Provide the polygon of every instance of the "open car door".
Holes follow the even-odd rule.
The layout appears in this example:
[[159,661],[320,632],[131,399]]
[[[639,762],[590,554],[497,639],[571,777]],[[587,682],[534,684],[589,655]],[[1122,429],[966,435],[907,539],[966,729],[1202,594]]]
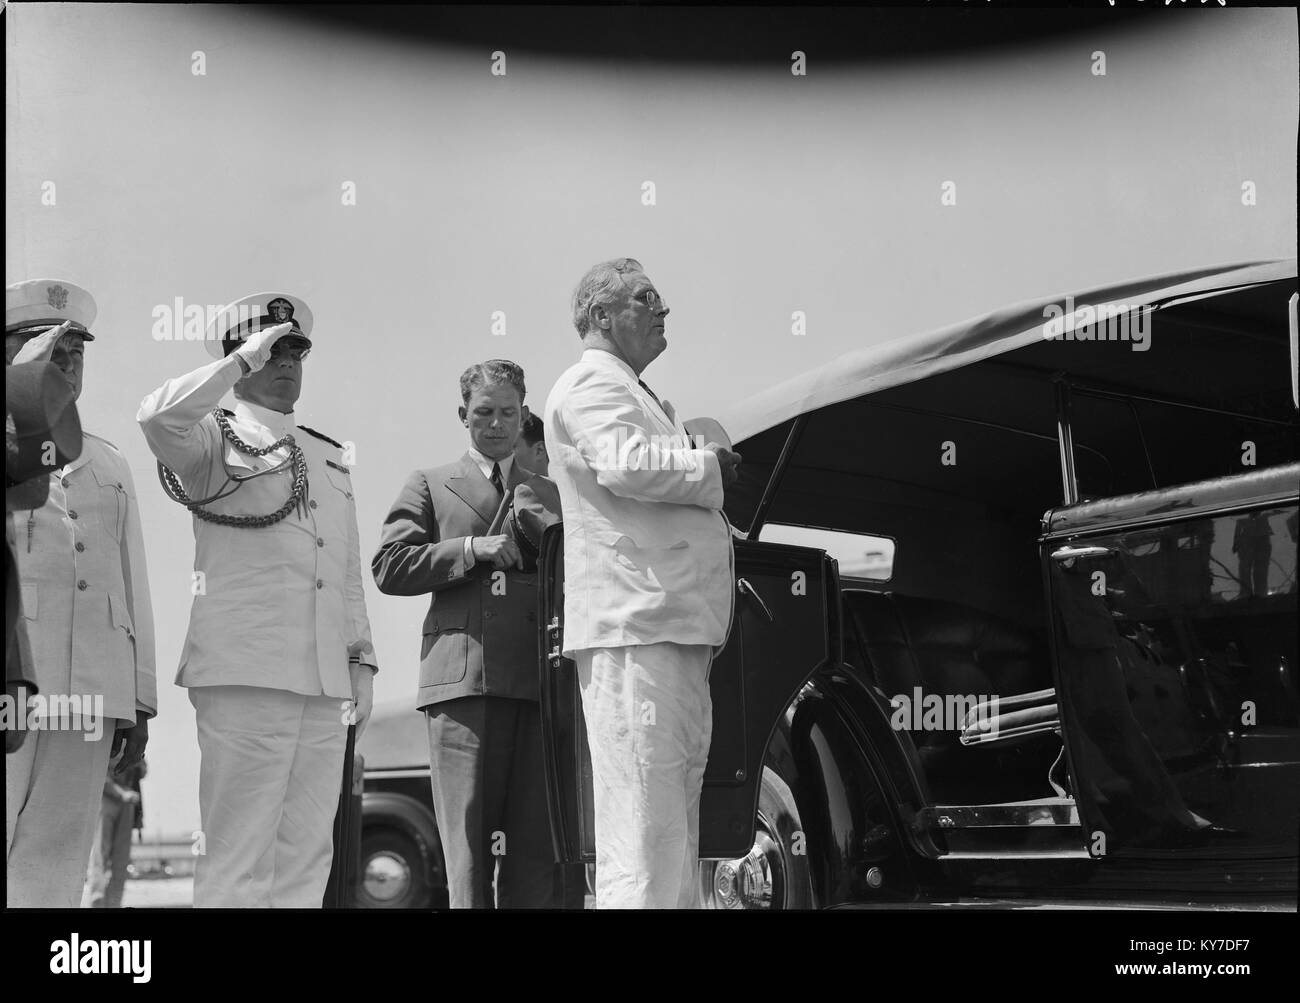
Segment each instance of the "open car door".
[[[1050,588],[1064,732],[1080,810],[1093,856],[1132,861],[1131,879],[1154,885],[1176,860],[1202,864],[1197,879],[1212,888],[1240,887],[1295,896],[1296,789],[1300,782],[1300,708],[1296,682],[1296,614],[1297,463],[1235,477],[1075,506],[1053,514],[1043,553]],[[1142,858],[1160,858],[1162,870],[1140,870]]]
[[[742,857],[754,841],[756,810],[766,748],[782,713],[804,683],[828,659],[832,650],[829,602],[838,602],[829,561],[823,551],[778,544],[735,540],[736,598],[730,635],[710,671],[713,729],[700,806],[700,857]],[[590,757],[574,661],[561,657],[563,621],[563,526],[548,528],[540,548],[539,570],[540,672],[543,738],[548,796],[557,859],[568,862],[595,860],[593,787]]]

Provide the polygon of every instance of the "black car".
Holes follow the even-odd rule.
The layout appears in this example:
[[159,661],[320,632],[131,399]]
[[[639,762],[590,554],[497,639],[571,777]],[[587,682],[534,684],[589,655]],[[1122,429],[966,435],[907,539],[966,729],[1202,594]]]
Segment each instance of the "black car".
[[[700,808],[701,874],[707,904],[725,908],[790,908],[1079,899],[1094,903],[1295,908],[1300,811],[1300,708],[1296,672],[1298,464],[1295,308],[1295,260],[1205,269],[1020,304],[971,322],[862,350],[767,391],[723,419],[745,460],[725,507],[735,531],[737,605],[730,637],[710,676],[715,726]],[[365,905],[436,903],[441,872],[420,717],[406,711],[421,746],[385,766],[366,748]],[[543,539],[539,652],[547,776],[558,859],[594,861],[590,773],[573,663],[560,657],[562,537],[555,527]]]

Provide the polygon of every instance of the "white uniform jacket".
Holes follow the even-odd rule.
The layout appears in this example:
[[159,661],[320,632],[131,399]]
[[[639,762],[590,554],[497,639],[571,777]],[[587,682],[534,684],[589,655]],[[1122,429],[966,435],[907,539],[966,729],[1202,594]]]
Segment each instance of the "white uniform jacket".
[[731,530],[722,510],[724,492],[720,467],[715,454],[691,446],[670,405],[659,405],[627,364],[608,352],[590,349],[557,380],[546,402],[544,428],[550,461],[549,474],[560,491],[564,529],[565,565],[563,653],[567,656],[580,649],[669,642],[721,646],[726,638],[732,615],[734,566]]
[[[355,503],[348,469],[341,463],[341,448],[297,426],[289,415],[239,401],[229,422],[233,432],[248,445],[264,447],[290,432],[304,453],[308,468],[308,504],[269,527],[226,527],[194,518],[196,543],[191,617],[176,682],[183,686],[241,685],[266,687],[302,694],[350,698],[349,653],[373,667],[375,663],[363,590]],[[153,454],[178,475],[189,498],[197,500],[217,493],[231,472],[244,474],[276,465],[290,454],[286,446],[260,458],[241,452],[225,439],[211,411],[243,374],[237,358],[229,357],[167,382],[144,399],[137,416]],[[232,495],[205,506],[209,511],[235,515],[265,515],[277,511],[288,499],[292,486],[292,465],[243,483]]]
[[50,699],[61,695],[104,696],[103,716],[134,723],[138,713],[151,718],[157,710],[154,628],[138,500],[127,460],[115,446],[103,439],[85,432],[80,458],[50,475],[49,498],[41,508],[13,513],[22,605],[40,693]]

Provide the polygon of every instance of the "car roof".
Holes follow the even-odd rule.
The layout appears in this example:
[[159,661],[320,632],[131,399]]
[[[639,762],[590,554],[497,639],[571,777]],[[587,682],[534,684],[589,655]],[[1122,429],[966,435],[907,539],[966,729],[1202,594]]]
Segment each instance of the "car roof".
[[366,770],[413,769],[427,768],[429,763],[428,736],[424,712],[414,708],[409,698],[375,705],[370,720],[357,744],[357,751],[363,756]]
[[719,419],[736,444],[796,416],[840,402],[923,379],[1043,341],[1046,310],[1051,304],[1062,305],[1069,296],[1077,306],[1122,304],[1127,308],[1169,303],[1296,277],[1296,258],[1237,263],[1169,273],[1025,301],[930,332],[894,339],[840,356],[820,366],[760,392],[720,412]]

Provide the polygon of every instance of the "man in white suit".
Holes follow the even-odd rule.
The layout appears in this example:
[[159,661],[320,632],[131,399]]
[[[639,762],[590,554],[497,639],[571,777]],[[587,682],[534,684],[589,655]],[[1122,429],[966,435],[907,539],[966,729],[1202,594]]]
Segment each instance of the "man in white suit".
[[[312,332],[310,310],[298,297],[268,292],[244,298],[213,318],[205,344],[219,360],[166,382],[143,400],[137,418],[152,451],[167,468],[168,491],[195,514],[194,600],[177,678],[194,704],[201,756],[199,796],[203,844],[196,864],[194,906],[320,908],[330,869],[334,820],[341,787],[347,725],[356,722],[358,737],[370,712],[375,661],[364,598],[354,495],[342,445],[294,419]],[[217,407],[228,390],[237,399],[233,412]]]
[[[148,721],[157,711],[153,620],[138,497],[127,458],[110,442],[85,431],[79,458],[49,473],[48,497],[40,507],[14,513],[21,603],[31,647],[40,702],[48,709],[40,726],[6,762],[7,905],[11,907],[76,908],[79,903],[106,774],[116,747],[124,747],[121,769],[142,758],[148,739]],[[49,362],[58,367],[76,399],[82,390],[85,347],[94,340],[95,303],[89,292],[71,282],[37,279],[6,287],[6,362]]]
[[728,635],[733,604],[733,558],[730,527],[722,511],[724,488],[734,482],[740,456],[717,442],[693,449],[672,408],[639,379],[641,372],[666,349],[665,318],[670,310],[636,260],[625,258],[596,265],[580,282],[573,296],[573,318],[584,348],[581,360],[560,376],[547,399],[544,426],[552,476],[561,497],[565,551],[564,652],[577,666],[594,769],[597,908],[689,908],[697,906],[698,808],[711,733],[710,663]]

